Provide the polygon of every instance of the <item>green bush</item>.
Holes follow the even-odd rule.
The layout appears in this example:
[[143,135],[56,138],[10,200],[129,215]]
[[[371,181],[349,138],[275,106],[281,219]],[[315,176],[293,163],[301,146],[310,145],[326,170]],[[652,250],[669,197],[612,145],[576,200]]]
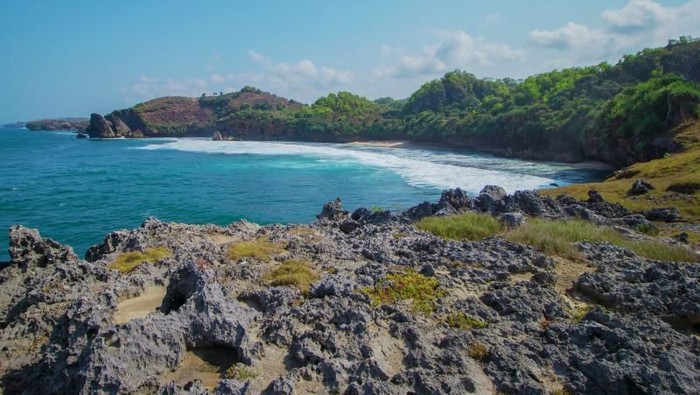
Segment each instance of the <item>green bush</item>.
[[412,270],[409,270],[403,273],[388,274],[384,279],[380,279],[374,287],[369,287],[362,290],[362,292],[368,295],[371,301],[372,305],[377,306],[383,304],[393,304],[402,300],[410,300],[413,311],[422,313],[427,315],[433,312],[435,308],[434,304],[437,299],[445,295],[445,292],[439,288],[439,283],[436,278],[428,277],[422,275]]

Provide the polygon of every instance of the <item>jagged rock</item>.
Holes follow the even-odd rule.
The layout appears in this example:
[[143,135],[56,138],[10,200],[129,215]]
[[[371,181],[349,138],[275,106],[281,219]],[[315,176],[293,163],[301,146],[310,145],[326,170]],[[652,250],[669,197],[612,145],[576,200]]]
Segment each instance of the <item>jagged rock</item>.
[[524,215],[520,213],[516,213],[510,212],[511,213],[506,213],[501,216],[500,221],[506,228],[511,229],[516,228],[520,226],[524,223],[525,219]]
[[349,213],[348,211],[342,209],[342,201],[339,197],[334,201],[328,202],[324,204],[323,208],[320,214],[316,215],[318,219],[327,219],[333,221],[337,221],[343,219],[347,217]]
[[113,114],[107,115],[105,119],[110,125],[115,137],[133,137],[132,131],[120,118]]
[[674,207],[668,208],[654,208],[650,210],[644,212],[643,214],[648,220],[653,221],[673,222],[677,222],[681,220],[680,213],[678,209]]
[[431,216],[436,212],[438,207],[443,207],[443,204],[438,204],[437,207],[435,205],[431,203],[426,201],[416,206],[410,208],[403,213],[403,217],[407,219],[412,222],[414,222],[426,217]]
[[512,195],[513,204],[518,207],[519,210],[528,215],[549,218],[560,218],[563,216],[564,212],[560,206],[556,201],[548,197],[543,197],[533,191],[517,191]]
[[80,139],[84,139],[89,137],[87,136],[89,135],[81,133],[77,133],[76,136],[76,138]]
[[[206,393],[205,384],[186,372],[193,356],[203,358],[222,372],[234,363],[248,366],[258,377],[245,381],[221,377],[216,384],[216,393],[437,393],[545,393],[559,390],[574,393],[694,393],[700,385],[700,364],[700,341],[686,334],[700,326],[700,272],[698,265],[649,261],[624,248],[604,244],[577,243],[590,268],[571,278],[565,261],[556,261],[531,248],[495,236],[480,241],[446,240],[417,229],[408,219],[435,209],[454,209],[455,200],[445,198],[443,204],[427,204],[402,216],[360,208],[349,216],[338,201],[327,204],[319,220],[308,226],[259,226],[243,221],[225,227],[166,223],[150,217],[137,229],[114,232],[87,254],[92,262],[79,260],[67,248],[39,236],[38,232],[18,227],[11,230],[11,264],[0,269],[0,393]],[[621,213],[606,202],[591,203],[565,198],[548,200],[535,194],[498,197],[495,212],[522,216],[524,211],[567,217],[575,214],[622,227],[645,224],[640,217],[613,216]],[[426,315],[415,309],[412,297],[391,302],[382,287],[401,285],[401,278],[387,276],[415,272],[435,282],[420,295],[437,291]],[[109,267],[123,251],[143,251],[155,247],[169,248],[171,256],[156,262],[142,263],[126,274]],[[268,257],[245,257],[232,260],[227,251],[233,244],[265,238],[282,250]],[[273,280],[272,275],[286,260],[305,264],[320,277],[297,287],[293,281]],[[453,327],[447,324],[462,317],[484,322],[472,328]],[[593,310],[576,311],[571,299],[594,305]],[[574,294],[562,292],[574,282]],[[355,227],[346,234],[343,223]]]
[[346,219],[346,220],[340,223],[339,225],[339,229],[345,233],[350,233],[362,225],[358,222],[352,219]]
[[14,225],[9,229],[9,247],[8,251],[11,259],[10,263],[18,265],[25,268],[29,265],[36,265],[41,267],[58,262],[66,262],[77,261],[78,257],[74,253],[72,247],[62,245],[52,239],[46,238],[42,238],[37,230]]
[[91,138],[113,138],[116,136],[114,131],[111,125],[103,116],[99,114],[93,113],[90,118],[90,122],[86,130],[86,131]]
[[587,202],[590,203],[600,203],[604,202],[604,198],[602,196],[597,190],[593,189],[592,189],[588,191],[588,196],[589,198]]
[[454,189],[446,190],[441,193],[441,197],[438,203],[439,210],[443,208],[448,205],[455,210],[460,211],[468,210],[473,209],[473,202],[465,192],[459,188]]
[[223,137],[220,131],[216,130],[212,136],[212,141],[222,141],[223,139]]
[[504,189],[500,186],[488,185],[482,189],[477,198],[475,204],[481,211],[488,212],[497,212],[505,206],[504,199],[507,195]]
[[637,179],[633,184],[632,186],[628,192],[629,195],[640,195],[648,193],[649,191],[654,189],[654,187],[649,183],[641,179]]

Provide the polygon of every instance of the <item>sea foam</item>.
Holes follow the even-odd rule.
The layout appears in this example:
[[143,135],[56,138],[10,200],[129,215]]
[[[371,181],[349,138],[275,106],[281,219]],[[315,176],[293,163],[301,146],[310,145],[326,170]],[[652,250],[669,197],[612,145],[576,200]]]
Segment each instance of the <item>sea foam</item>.
[[430,187],[440,189],[459,187],[469,192],[477,193],[486,185],[500,185],[508,192],[545,187],[556,180],[548,177],[533,175],[539,173],[553,173],[564,166],[537,163],[476,154],[461,154],[436,150],[416,149],[403,149],[334,144],[236,141],[213,141],[201,139],[173,139],[163,143],[147,145],[136,149],[155,150],[173,150],[213,154],[278,156],[282,155],[301,156],[314,160],[321,164],[327,161],[342,163],[352,163],[390,170],[399,175],[410,185],[418,187]]

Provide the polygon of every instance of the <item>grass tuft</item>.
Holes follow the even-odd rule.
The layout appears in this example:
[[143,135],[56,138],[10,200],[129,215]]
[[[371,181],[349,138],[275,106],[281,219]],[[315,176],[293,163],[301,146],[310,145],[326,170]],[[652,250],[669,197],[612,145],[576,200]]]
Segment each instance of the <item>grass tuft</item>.
[[275,243],[264,237],[260,237],[253,240],[241,242],[231,245],[228,249],[228,257],[232,260],[238,260],[244,258],[253,258],[262,261],[269,261],[272,256],[279,254],[284,251],[285,245],[282,243]]
[[464,214],[441,217],[427,217],[417,222],[416,225],[419,229],[427,231],[443,238],[459,240],[461,239],[478,240],[499,233],[503,230],[502,226],[498,220],[490,215],[477,213],[466,213]]
[[665,261],[700,262],[700,256],[682,247],[653,241],[635,241],[627,239],[618,232],[610,228],[598,227],[591,223],[583,220],[549,220],[534,218],[523,226],[507,232],[505,236],[509,240],[517,243],[526,244],[548,255],[555,255],[572,259],[580,259],[581,256],[572,243],[585,241],[593,243],[605,242],[630,249],[638,255],[651,259]]
[[255,379],[259,375],[248,366],[241,363],[236,363],[230,367],[225,371],[224,375],[226,379],[233,379],[241,381],[245,381]]
[[435,301],[446,294],[440,287],[437,279],[424,276],[412,270],[408,271],[401,273],[388,274],[385,279],[380,279],[374,287],[363,288],[362,292],[368,295],[373,306],[393,304],[402,300],[410,300],[413,311],[428,315],[435,310]]
[[489,348],[482,343],[478,342],[471,346],[468,350],[468,355],[474,359],[478,361],[483,361],[489,356],[490,352]]
[[450,327],[458,329],[466,330],[475,328],[478,329],[484,328],[488,326],[488,323],[485,321],[462,312],[457,312],[449,314],[445,317],[445,321]]
[[110,263],[106,268],[117,270],[123,273],[128,273],[132,271],[137,267],[143,263],[153,263],[167,258],[172,256],[172,251],[165,247],[148,248],[142,252],[138,251],[134,251],[124,252],[118,255],[114,262]]
[[271,285],[276,286],[292,285],[296,287],[304,293],[308,292],[311,284],[319,279],[320,277],[307,263],[299,261],[288,261],[283,263],[265,275],[263,279]]

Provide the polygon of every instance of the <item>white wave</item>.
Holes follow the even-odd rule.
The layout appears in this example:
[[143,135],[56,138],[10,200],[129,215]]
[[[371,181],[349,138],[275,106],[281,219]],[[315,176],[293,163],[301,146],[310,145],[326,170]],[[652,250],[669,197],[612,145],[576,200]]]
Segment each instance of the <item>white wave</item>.
[[389,170],[398,174],[410,185],[443,189],[458,187],[470,192],[477,193],[487,184],[500,185],[509,193],[519,190],[533,189],[546,186],[555,180],[549,178],[525,174],[521,171],[509,171],[508,169],[531,166],[533,171],[536,167],[549,166],[545,164],[475,155],[462,155],[429,150],[413,150],[389,148],[372,148],[333,144],[268,142],[228,141],[218,142],[201,139],[178,139],[159,144],[150,144],[136,149],[153,150],[174,150],[215,154],[241,155],[246,154],[276,156],[282,155],[301,156],[314,159],[320,162],[326,161],[355,163]]

